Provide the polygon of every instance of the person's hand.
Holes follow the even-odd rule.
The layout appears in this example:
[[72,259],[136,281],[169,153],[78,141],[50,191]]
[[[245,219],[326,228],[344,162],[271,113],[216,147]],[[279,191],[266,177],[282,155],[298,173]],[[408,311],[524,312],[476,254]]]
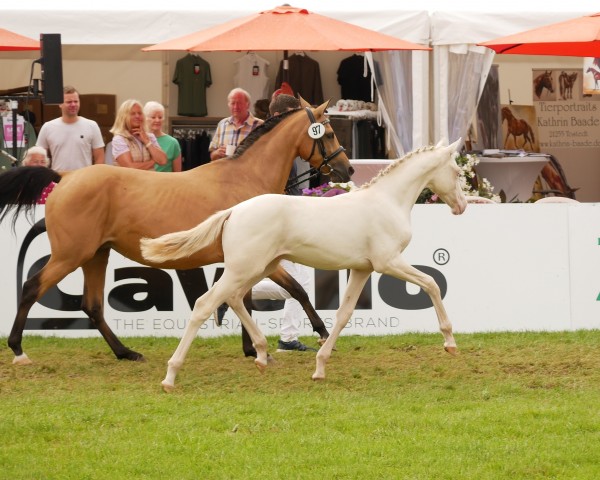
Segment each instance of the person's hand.
[[141,127],[136,127],[138,128],[132,128],[131,132],[134,137],[141,141],[143,145],[146,145],[149,141],[149,139],[146,133]]
[[226,156],[226,147],[225,145],[221,145],[216,151],[217,153],[216,155],[218,159],[223,158]]

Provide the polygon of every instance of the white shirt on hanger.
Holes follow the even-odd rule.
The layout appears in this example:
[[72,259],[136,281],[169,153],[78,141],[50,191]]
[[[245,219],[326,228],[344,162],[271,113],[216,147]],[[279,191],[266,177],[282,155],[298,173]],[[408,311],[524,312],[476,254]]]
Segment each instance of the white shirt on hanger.
[[242,88],[251,95],[252,105],[259,99],[269,98],[269,93],[268,88],[269,80],[267,69],[270,63],[265,59],[261,57],[254,52],[250,52],[245,55],[235,60],[237,71],[234,77],[234,86]]

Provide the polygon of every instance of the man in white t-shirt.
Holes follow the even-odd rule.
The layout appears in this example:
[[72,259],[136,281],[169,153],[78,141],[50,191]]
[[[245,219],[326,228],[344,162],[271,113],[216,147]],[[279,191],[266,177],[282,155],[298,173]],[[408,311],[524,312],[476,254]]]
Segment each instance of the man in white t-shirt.
[[99,126],[95,121],[79,116],[80,103],[79,94],[73,86],[65,86],[63,103],[59,105],[62,113],[61,117],[47,122],[42,125],[35,145],[45,148],[48,152],[51,159],[50,167],[57,171],[73,170],[91,165],[104,163],[104,143]]

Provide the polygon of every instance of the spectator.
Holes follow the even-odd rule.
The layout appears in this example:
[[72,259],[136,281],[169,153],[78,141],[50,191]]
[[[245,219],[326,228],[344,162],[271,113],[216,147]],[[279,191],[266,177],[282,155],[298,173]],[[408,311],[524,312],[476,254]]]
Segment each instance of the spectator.
[[48,151],[51,158],[51,168],[57,171],[73,170],[91,165],[104,163],[104,143],[99,126],[95,121],[79,116],[80,103],[79,94],[73,86],[65,86],[63,90],[64,94],[64,100],[60,105],[61,117],[44,123],[40,130],[36,145],[42,147]]
[[114,165],[145,170],[154,170],[155,164],[162,165],[167,164],[167,157],[165,153],[160,147],[154,133],[148,132],[141,102],[134,99],[130,99],[123,102],[118,110],[114,125],[110,131],[113,135],[112,144],[112,156]]
[[228,95],[228,105],[231,116],[223,119],[218,123],[217,128],[209,147],[210,157],[212,161],[232,155],[236,148],[251,132],[255,128],[264,122],[256,117],[250,112],[251,101],[250,94],[246,91],[240,88],[234,88]]
[[148,129],[155,135],[160,146],[167,156],[167,163],[164,165],[155,164],[153,168],[157,171],[168,172],[182,172],[182,166],[181,148],[179,142],[173,137],[162,131],[164,119],[164,114],[165,110],[162,104],[152,101],[146,103],[143,110],[147,121]]
[[[23,159],[21,165],[25,167],[48,167],[50,162],[46,151],[43,147],[33,146],[26,151]],[[38,204],[45,204],[48,197],[56,185],[56,182],[50,182],[43,190],[36,202]]]
[[[292,298],[288,292],[267,277],[255,285],[252,290],[252,299],[257,300],[285,300],[283,321],[281,325],[280,338],[278,342],[277,352],[300,351],[316,351],[316,349],[307,346],[299,341],[299,329],[304,317],[304,310],[298,301]],[[275,116],[293,109],[300,108],[300,101],[292,95],[275,93],[269,106],[270,115]],[[310,268],[287,260],[281,260],[281,264],[304,289],[308,288],[310,281]],[[227,308],[227,304],[222,304],[216,313],[223,316]],[[291,177],[295,175],[295,168],[292,167]],[[301,194],[298,190],[295,194]]]
[[[296,351],[316,351],[316,349],[306,346],[299,341],[299,328],[304,317],[304,311],[299,302],[291,297],[287,291],[266,277],[252,288],[253,299],[265,299],[276,300],[285,299],[283,321],[281,325],[280,337],[277,352]],[[269,113],[273,116],[295,109],[300,108],[300,101],[292,95],[275,93],[269,106]],[[287,260],[281,260],[281,264],[303,288],[307,289],[310,283],[310,269],[304,265],[291,262]],[[290,180],[296,176],[296,169],[294,164],[290,173]],[[291,194],[300,195],[301,191],[297,188]]]
[[37,146],[33,146],[26,151],[23,159],[21,165],[24,166],[41,166],[48,167],[50,162],[46,151],[43,147]]

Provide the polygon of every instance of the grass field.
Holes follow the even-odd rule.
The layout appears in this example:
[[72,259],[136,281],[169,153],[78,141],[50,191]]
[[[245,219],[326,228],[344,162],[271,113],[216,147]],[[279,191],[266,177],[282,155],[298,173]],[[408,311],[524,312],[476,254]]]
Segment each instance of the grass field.
[[248,479],[253,477],[275,479],[600,479],[600,330],[563,333],[515,333],[456,335],[461,354],[453,358],[443,351],[441,335],[418,334],[380,337],[341,337],[327,368],[327,381],[316,383],[309,379],[314,369],[314,353],[273,353],[277,361],[261,376],[250,359],[242,358],[240,338],[197,339],[177,380],[177,391],[164,394],[159,385],[166,372],[166,363],[179,341],[173,338],[130,338],[124,343],[147,356],[145,364],[116,361],[102,339],[25,338],[24,349],[35,363],[28,367],[14,367],[4,338],[0,352],[0,479]]

